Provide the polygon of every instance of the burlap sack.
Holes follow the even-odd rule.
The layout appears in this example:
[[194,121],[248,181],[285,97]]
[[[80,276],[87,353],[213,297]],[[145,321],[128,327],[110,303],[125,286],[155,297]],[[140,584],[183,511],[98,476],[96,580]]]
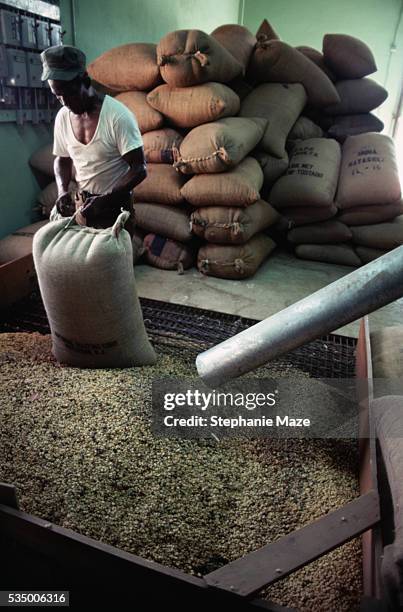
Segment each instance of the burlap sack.
[[291,141],[302,140],[306,140],[312,138],[319,138],[323,137],[323,131],[321,127],[317,125],[309,118],[304,116],[300,116],[296,121],[288,135],[288,140]]
[[247,76],[251,83],[276,82],[301,83],[305,88],[310,105],[322,107],[339,102],[339,96],[333,84],[323,71],[310,60],[297,50],[284,42],[276,40],[258,43],[250,60]]
[[174,160],[174,155],[173,151],[179,148],[184,137],[172,128],[165,128],[149,132],[143,135],[143,145],[145,158],[148,163],[162,163],[173,164]]
[[147,165],[147,177],[134,189],[134,201],[144,202],[159,203],[174,206],[182,206],[185,202],[184,198],[180,190],[186,181],[186,177],[177,172],[173,167],[167,164],[155,164],[151,163]]
[[361,265],[361,261],[355,252],[352,246],[347,244],[328,245],[310,244],[305,244],[296,246],[295,253],[299,258],[304,259],[336,264],[356,267]]
[[[377,444],[377,451],[382,467],[382,480],[383,502],[387,508],[386,533],[390,531],[385,542],[391,542],[382,549],[381,577],[382,583],[382,598],[387,609],[397,611],[403,609],[403,458],[403,423],[402,416],[403,400],[402,395],[389,395],[377,399],[371,403],[371,412],[374,416],[375,429]],[[403,373],[401,346],[402,331],[400,327],[395,337],[395,343],[391,351],[386,357],[387,361],[381,370],[386,378],[401,378]]]
[[276,245],[269,237],[262,234],[257,234],[246,243],[242,245],[220,245],[208,244],[202,247],[199,251],[197,264],[199,271],[206,275],[220,278],[238,280],[252,276],[263,262],[274,249]]
[[[40,193],[37,198],[38,201],[41,206],[41,212],[43,216],[49,217],[51,211],[55,204],[56,200],[58,197],[58,190],[56,182],[52,182],[43,189]],[[74,181],[69,182],[68,190],[71,194],[78,190],[78,185]]]
[[111,88],[106,86],[99,83],[94,79],[92,77],[91,82],[91,84],[94,89],[98,92],[102,94],[108,95],[112,97],[114,97],[120,93],[122,92],[120,90],[112,89]]
[[282,208],[281,212],[284,217],[289,220],[289,227],[300,226],[327,220],[333,218],[337,213],[337,208],[333,203],[331,206],[325,207],[308,207],[310,206],[304,207],[299,206],[297,207],[290,207]]
[[31,253],[32,251],[32,245],[34,234],[40,229],[48,223],[48,220],[43,220],[21,228],[9,235],[1,239],[0,240],[0,265],[18,258],[20,258]]
[[136,264],[143,254],[145,250],[143,242],[144,236],[144,232],[138,228],[133,228],[133,234],[131,238],[132,242],[133,258],[133,264]]
[[315,108],[311,106],[307,105],[303,111],[303,115],[309,119],[315,124],[319,126],[325,132],[332,124],[332,117],[323,113],[323,109]]
[[242,76],[239,76],[234,79],[226,84],[227,88],[228,87],[239,97],[240,101],[244,100],[246,96],[250,94],[253,88]]
[[162,82],[157,63],[156,49],[156,45],[151,43],[130,43],[115,47],[107,51],[94,60],[87,68],[89,75],[99,83],[111,89],[119,92],[126,91],[147,91],[152,89]]
[[343,143],[348,136],[361,134],[368,132],[382,132],[384,125],[382,121],[375,116],[369,113],[363,113],[365,114],[345,115],[336,116],[332,118],[333,122],[328,131],[328,137],[335,138],[338,142]]
[[282,176],[288,167],[289,163],[289,159],[287,154],[282,158],[274,157],[259,149],[255,149],[251,154],[259,163],[263,171],[265,189],[268,190],[280,176]]
[[341,154],[339,145],[335,140],[318,138],[305,140],[294,147],[288,168],[285,173],[275,184],[270,192],[269,201],[278,208],[301,206],[324,206],[329,207],[333,203],[338,181]]
[[72,366],[96,368],[115,367],[126,367],[155,364],[156,358],[154,351],[148,340],[137,295],[133,270],[133,258],[131,240],[128,233],[122,227],[129,214],[125,212],[120,214],[113,228],[98,230],[79,226],[64,219],[50,223],[34,235],[33,254],[41,293],[52,333],[52,351],[58,361]]
[[255,88],[245,99],[242,103],[239,115],[243,117],[262,117],[267,119],[267,125],[260,146],[268,153],[276,157],[282,158],[286,155],[285,144],[289,132],[304,108],[307,99],[304,87],[300,84],[264,83]]
[[385,250],[375,249],[367,247],[355,246],[355,250],[363,265],[370,262],[387,253],[388,251]]
[[161,113],[154,109],[148,102],[146,93],[138,91],[124,92],[116,96],[116,99],[124,104],[134,115],[137,121],[141,133],[143,134],[152,130],[156,130],[162,127],[164,122],[164,118]]
[[362,41],[352,36],[341,34],[326,34],[323,39],[323,53],[325,62],[339,79],[352,79],[364,77],[376,71],[377,67],[372,53],[368,46]]
[[349,226],[368,225],[380,223],[393,220],[396,217],[403,214],[403,201],[400,200],[395,203],[380,205],[359,206],[345,209],[341,211],[337,219]]
[[219,244],[243,244],[256,234],[261,232],[268,227],[274,224],[280,217],[280,216],[269,203],[259,199],[258,201],[246,208],[215,206],[200,208],[193,212],[191,216],[192,231],[198,236],[212,243]]
[[32,154],[29,160],[29,164],[34,168],[45,174],[50,177],[54,177],[54,171],[53,166],[55,158],[52,152],[53,148],[53,142],[40,148]]
[[228,24],[216,28],[210,35],[217,40],[243,67],[243,74],[245,72],[255,45],[257,41],[255,36],[244,26],[235,24]]
[[290,230],[287,237],[289,242],[296,244],[334,244],[348,242],[352,237],[352,232],[346,225],[336,220],[329,220],[327,221],[321,222],[296,228]]
[[186,174],[194,173],[198,174],[223,172],[238,164],[261,141],[267,122],[264,118],[250,118],[232,117],[223,119],[194,128],[184,139],[177,154],[174,166]]
[[359,206],[386,204],[398,201],[401,197],[401,190],[393,140],[388,136],[375,133],[368,133],[360,135],[348,137],[342,148],[342,156],[340,176],[336,200],[340,209],[349,208]]
[[207,83],[200,85],[182,88],[170,86],[166,84],[159,86],[147,95],[147,100],[150,105],[168,119],[175,126],[186,128],[190,128],[222,118],[235,115],[239,112],[240,104],[239,97],[228,87],[220,83]]
[[325,207],[308,207],[310,206],[304,207],[299,206],[297,207],[290,207],[282,208],[281,211],[282,215],[289,220],[290,227],[305,225],[322,221],[325,221],[334,217],[337,213],[337,208],[333,203],[331,206]]
[[134,207],[135,213],[136,226],[144,230],[148,233],[154,233],[181,242],[187,242],[192,239],[192,235],[190,227],[190,212],[185,209],[167,206],[162,204],[136,202]]
[[256,34],[256,38],[258,42],[263,42],[271,40],[280,40],[279,35],[275,31],[267,19],[264,19],[261,24]]
[[259,193],[263,183],[263,173],[258,162],[251,157],[246,157],[241,163],[230,170],[226,172],[212,175],[204,174],[200,174],[193,177],[182,187],[181,192],[182,196],[193,206],[199,207],[204,206],[239,206],[243,207],[251,205],[259,199]]
[[385,101],[388,96],[388,92],[383,87],[373,80],[368,77],[363,79],[358,79],[338,81],[335,85],[340,98],[340,102],[324,107],[323,112],[328,115],[347,115],[367,113],[377,108]]
[[329,68],[326,64],[324,58],[323,54],[319,51],[309,46],[297,46],[296,49],[305,56],[317,65],[328,77],[332,82],[336,81],[336,76]]
[[363,226],[355,226],[351,227],[354,243],[358,245],[384,250],[390,250],[402,245],[403,245],[403,215],[400,215],[392,221],[383,223]]
[[213,37],[199,30],[177,30],[166,35],[159,42],[157,48],[157,60],[163,80],[173,87],[187,87],[211,81],[223,83],[230,81],[242,72],[243,66]]
[[373,366],[373,378],[393,378],[397,377],[401,378],[403,375],[403,353],[402,349],[403,339],[403,325],[394,325],[381,328],[370,333],[370,337],[372,364]]
[[145,259],[148,264],[157,268],[168,270],[177,270],[180,275],[185,270],[190,268],[195,264],[196,258],[196,247],[192,244],[183,244],[177,241],[174,241],[162,236],[154,234],[147,234],[144,239]]

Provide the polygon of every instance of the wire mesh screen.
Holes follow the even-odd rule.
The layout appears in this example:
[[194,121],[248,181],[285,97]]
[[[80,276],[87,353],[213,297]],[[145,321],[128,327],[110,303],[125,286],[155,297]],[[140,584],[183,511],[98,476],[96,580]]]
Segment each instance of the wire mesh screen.
[[[171,354],[182,355],[184,351],[194,356],[203,351],[255,324],[256,320],[148,299],[140,299],[145,325],[151,341],[162,350]],[[290,352],[274,361],[279,364],[292,365],[304,371],[314,378],[349,378],[354,376],[356,339],[334,334],[330,334]],[[0,332],[38,332],[44,334],[50,333],[49,322],[38,290],[28,298],[20,302],[9,311],[4,313],[0,325]]]

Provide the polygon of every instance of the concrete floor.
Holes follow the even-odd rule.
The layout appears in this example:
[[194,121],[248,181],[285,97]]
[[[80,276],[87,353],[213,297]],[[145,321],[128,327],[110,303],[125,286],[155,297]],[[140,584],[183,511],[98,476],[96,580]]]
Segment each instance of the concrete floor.
[[[164,271],[144,265],[139,265],[134,268],[139,296],[147,298],[227,313],[261,320],[279,311],[302,298],[329,284],[356,269],[350,267],[298,259],[286,253],[279,252],[271,256],[252,278],[239,281],[224,280],[202,275],[195,269],[188,270],[182,276],[173,271]],[[386,326],[403,324],[403,298],[369,315],[371,331]],[[359,320],[335,331],[340,334],[357,338],[359,327]]]

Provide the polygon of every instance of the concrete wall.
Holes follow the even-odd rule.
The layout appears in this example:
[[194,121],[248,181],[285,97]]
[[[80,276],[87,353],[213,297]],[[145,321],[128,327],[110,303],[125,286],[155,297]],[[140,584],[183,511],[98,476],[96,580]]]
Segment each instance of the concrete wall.
[[[349,34],[365,41],[371,48],[377,61],[378,72],[371,76],[388,90],[389,98],[376,113],[385,122],[385,132],[391,132],[393,114],[396,110],[399,96],[403,83],[403,19],[398,20],[402,10],[403,0],[358,0],[354,3],[349,0],[341,0],[331,3],[324,0],[223,0],[206,0],[202,3],[195,3],[191,0],[121,0],[115,3],[105,0],[61,0],[62,25],[67,32],[65,42],[73,42],[73,20],[75,24],[75,45],[82,47],[91,61],[106,49],[132,41],[143,42],[156,42],[166,33],[172,30],[184,28],[197,28],[209,32],[219,25],[226,23],[242,23],[255,32],[263,18],[267,18],[283,40],[293,45],[307,45],[321,49],[323,35],[328,32]],[[394,41],[395,49],[391,48]]]
[[[207,0],[197,4],[190,0],[119,0],[115,2],[107,0],[61,0],[61,20],[63,28],[66,32],[64,39],[65,44],[75,44],[83,49],[90,61],[109,48],[129,42],[157,42],[167,32],[178,29],[197,28],[209,32],[222,23],[238,23],[239,0]],[[28,124],[20,128],[11,124],[0,124],[0,238],[20,227],[29,224],[33,218],[32,210],[39,188],[27,164],[28,159],[33,151],[52,139],[52,133],[46,127],[33,127]],[[73,31],[73,21],[75,25],[75,41]]]
[[[63,29],[67,32],[63,41],[67,44],[75,44],[85,50],[89,62],[111,47],[133,41],[157,42],[166,33],[175,29],[196,28],[209,32],[220,24],[242,22],[254,32],[264,17],[270,21],[283,39],[293,45],[305,44],[321,49],[322,35],[328,32],[341,32],[359,37],[370,45],[375,55],[379,69],[374,77],[390,91],[390,97],[378,113],[389,129],[402,83],[403,65],[403,23],[398,30],[396,50],[390,53],[402,0],[357,0],[355,5],[348,0],[339,0],[338,4],[315,0],[226,0],[206,0],[202,3],[196,3],[192,0],[121,0],[114,2],[107,0],[61,0],[61,17]],[[51,140],[52,136],[47,128],[30,126],[17,127],[13,124],[0,124],[0,220],[0,237],[31,222],[35,197],[39,189],[27,163],[29,156],[35,149]]]
[[36,202],[36,196],[40,190],[28,164],[29,158],[33,151],[52,140],[51,130],[45,126],[33,126],[28,123],[22,126],[17,126],[11,123],[0,124],[0,238],[36,220],[33,210]]
[[282,40],[294,46],[307,45],[321,50],[323,35],[327,33],[343,33],[358,37],[368,44],[373,51],[378,67],[378,72],[371,76],[389,91],[389,97],[376,114],[385,122],[385,131],[390,131],[392,115],[396,108],[398,99],[403,82],[403,19],[400,23],[396,37],[396,50],[391,52],[391,46],[397,26],[402,5],[402,0],[355,0],[339,0],[335,3],[322,0],[240,0],[240,21],[254,33],[264,18],[270,22]]
[[66,31],[65,41],[73,42],[72,27],[73,19],[75,23],[75,44],[85,52],[89,62],[111,47],[130,42],[152,42],[157,43],[162,36],[173,30],[193,28],[208,32],[225,23],[238,23],[239,0],[206,0],[197,3],[192,0],[119,0],[115,3],[108,0],[61,0],[61,15],[63,27]]

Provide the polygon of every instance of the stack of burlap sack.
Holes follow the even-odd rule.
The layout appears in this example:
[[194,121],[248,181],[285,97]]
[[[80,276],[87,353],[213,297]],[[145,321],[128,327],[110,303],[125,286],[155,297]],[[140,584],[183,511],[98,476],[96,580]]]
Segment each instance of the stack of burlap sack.
[[337,195],[338,219],[350,227],[355,250],[362,263],[366,263],[403,243],[403,204],[394,144],[393,140],[387,136],[373,133],[350,137],[344,142],[340,177]]
[[[190,229],[205,243],[198,251],[198,268],[202,273],[223,278],[240,279],[251,276],[275,247],[274,242],[262,232],[280,217],[269,203],[259,198],[264,178],[260,165],[250,154],[264,136],[267,120],[256,114],[245,116],[240,115],[241,102],[237,91],[256,41],[248,30],[240,26],[223,26],[214,31],[211,36],[200,32],[180,32],[169,34],[159,42],[158,51],[161,72],[166,84],[148,96],[152,105],[156,105],[172,121],[172,111],[178,99],[178,117],[173,118],[189,130],[176,152],[174,167],[188,179],[180,191],[192,208]],[[188,61],[186,54],[194,52],[197,59],[193,62]],[[184,53],[175,54],[179,46]]]
[[[149,234],[144,237],[145,257],[148,262],[159,267],[184,269],[193,265],[196,252],[199,271],[226,278],[243,278],[252,275],[276,245],[263,231],[280,217],[270,205],[259,198],[264,176],[260,165],[250,154],[263,137],[267,120],[258,116],[238,116],[240,109],[240,96],[233,90],[243,86],[239,78],[245,71],[257,39],[242,26],[223,26],[210,35],[197,30],[183,30],[170,33],[161,39],[157,46],[127,45],[108,51],[89,66],[90,76],[110,90],[121,91],[116,97],[134,111],[142,131],[149,175],[135,190],[135,210],[137,227]],[[131,72],[147,65],[145,50],[149,53],[149,81],[138,82]],[[223,44],[232,40],[234,54]],[[114,68],[119,63],[119,74]]]
[[[136,189],[134,198],[136,226],[141,237],[145,260],[150,264],[165,269],[177,269],[181,271],[193,265],[195,256],[194,247],[189,226],[189,212],[188,207],[180,191],[185,179],[173,168],[173,150],[183,141],[183,135],[176,124],[168,124],[163,114],[149,103],[148,92],[155,90],[163,83],[157,62],[156,44],[130,44],[110,50],[92,63],[90,67],[90,74],[103,83],[121,92],[115,97],[134,113],[143,137],[148,176]],[[117,62],[120,67],[119,72],[114,71],[113,67]]]
[[[346,254],[343,244],[352,242],[351,216],[335,218],[339,209],[352,207],[364,224],[391,219],[400,213],[399,195],[392,203],[388,197],[378,200],[368,222],[363,208],[370,204],[350,197],[351,205],[336,201],[339,174],[348,155],[340,145],[349,134],[380,131],[384,126],[368,113],[385,100],[385,90],[366,77],[377,69],[372,54],[364,43],[352,37],[337,34],[324,36],[323,54],[309,47],[292,47],[281,40],[265,19],[255,36],[244,26],[223,25],[209,35],[198,30],[180,30],[167,34],[157,44],[131,43],[109,50],[89,65],[88,71],[96,86],[113,95],[134,112],[143,136],[149,176],[135,189],[135,209],[138,232],[133,241],[135,259],[143,252],[147,262],[162,268],[183,270],[193,265],[196,255],[198,268],[203,273],[226,278],[241,279],[252,275],[275,247],[270,230],[288,220],[289,226],[296,226],[288,235],[299,256],[318,257],[316,252],[306,250],[306,245],[327,243],[338,246],[336,261],[359,266],[362,258],[349,248]],[[54,185],[46,188],[40,197],[44,214],[57,194]],[[388,157],[382,167],[389,168]],[[325,254],[323,260],[334,260]]]
[[387,91],[375,81],[367,76],[377,71],[374,55],[365,43],[348,35],[336,34],[326,34],[323,40],[323,62],[327,72],[334,83],[341,101],[326,107],[318,119],[322,127],[327,130],[327,135],[343,143],[347,136],[360,134],[366,132],[382,132],[384,124],[371,112],[381,105],[387,98]]
[[[295,147],[287,173],[273,187],[269,200],[281,207],[295,194],[301,211],[308,200],[312,205],[312,223],[306,224],[305,212],[301,212],[303,225],[295,227],[288,232],[288,241],[295,246],[295,253],[302,258],[354,266],[359,266],[368,262],[403,243],[403,204],[393,141],[387,136],[374,133],[348,137],[341,149],[337,142],[331,139],[311,139]],[[294,224],[299,225],[300,218],[295,217]]]
[[[393,140],[377,133],[383,129],[383,123],[369,113],[386,100],[387,92],[367,76],[376,70],[374,58],[369,48],[360,40],[340,34],[325,35],[323,42],[323,54],[309,47],[292,48],[281,41],[268,23],[264,21],[257,35],[258,40],[248,71],[249,79],[256,84],[250,99],[261,89],[272,85],[256,85],[260,80],[300,81],[304,86],[307,102],[292,129],[286,128],[285,151],[289,155],[288,166],[278,177],[268,176],[264,187],[270,190],[267,199],[289,222],[290,230],[287,237],[299,257],[334,263],[357,266],[367,262],[402,243],[401,229],[403,208]],[[281,150],[272,148],[275,140],[272,136],[267,144],[262,139],[259,159],[263,160],[265,155],[274,154],[279,160]],[[282,111],[280,120],[268,122],[278,128],[286,118],[286,112]],[[293,84],[295,111],[298,85]],[[330,102],[336,91],[339,100]],[[283,103],[288,112],[291,105]]]

